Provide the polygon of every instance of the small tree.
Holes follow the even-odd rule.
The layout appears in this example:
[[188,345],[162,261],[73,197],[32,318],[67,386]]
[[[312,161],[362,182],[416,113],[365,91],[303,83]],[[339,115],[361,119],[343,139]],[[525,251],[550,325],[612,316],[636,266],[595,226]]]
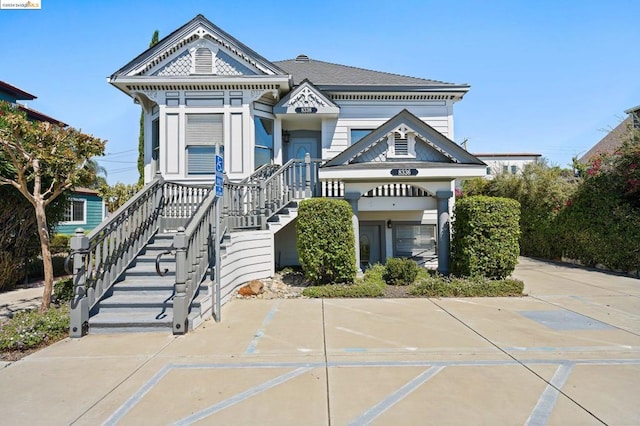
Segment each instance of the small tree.
[[458,276],[484,276],[488,278],[504,278],[510,275],[514,270],[519,252],[518,244],[520,204],[515,200],[504,198],[480,196],[464,197],[457,201],[455,207],[455,222],[453,228],[451,273]]
[[10,185],[17,189],[31,204],[34,209],[41,249],[44,271],[44,285],[43,298],[40,311],[44,312],[49,308],[53,284],[53,269],[46,207],[63,193],[79,182],[86,181],[90,172],[84,167],[92,157],[104,154],[105,142],[69,127],[65,128],[46,122],[32,122],[27,119],[25,114],[5,102],[0,102],[0,156],[7,164],[0,168],[0,185]]
[[114,212],[136,194],[142,187],[140,184],[129,184],[117,183],[112,186],[106,184],[102,184],[99,190],[99,194],[103,199],[107,207],[108,212]]
[[330,199],[317,198],[301,201],[299,208],[297,222],[297,247],[299,255],[299,259],[306,276],[315,283],[337,283],[352,282],[356,276],[354,232],[351,219],[352,215],[351,208],[347,201]]
[[[138,166],[139,176],[138,185],[144,185],[144,109],[140,116],[140,129],[139,138],[137,168]],[[158,30],[155,30],[152,37],[149,47],[150,48],[157,44],[159,40],[159,34]]]

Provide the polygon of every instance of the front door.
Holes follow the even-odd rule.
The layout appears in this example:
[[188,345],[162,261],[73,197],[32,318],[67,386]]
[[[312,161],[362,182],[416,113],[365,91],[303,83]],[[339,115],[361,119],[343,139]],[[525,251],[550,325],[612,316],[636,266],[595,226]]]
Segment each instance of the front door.
[[287,160],[294,159],[304,159],[307,152],[313,160],[313,158],[318,158],[317,147],[318,143],[315,138],[305,137],[293,137],[292,135],[289,145],[287,155]]
[[359,229],[360,237],[360,260],[362,269],[364,269],[371,265],[382,262],[381,253],[382,253],[381,246],[381,230],[382,226],[380,225],[361,224]]

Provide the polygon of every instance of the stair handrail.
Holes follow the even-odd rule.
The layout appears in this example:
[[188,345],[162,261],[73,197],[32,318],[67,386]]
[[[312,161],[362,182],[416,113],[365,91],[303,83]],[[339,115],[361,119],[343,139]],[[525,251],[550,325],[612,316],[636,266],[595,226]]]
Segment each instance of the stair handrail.
[[81,337],[88,332],[89,311],[113,285],[157,231],[160,217],[165,203],[163,189],[165,182],[161,175],[157,174],[152,181],[119,208],[106,220],[86,235],[81,227],[77,229],[70,242],[71,252],[73,259],[73,275],[74,295],[71,302],[70,323],[70,337]]
[[215,190],[210,190],[188,222],[184,227],[179,227],[177,233],[174,237],[173,248],[175,252],[175,264],[176,278],[174,287],[173,312],[173,324],[172,328],[174,334],[185,334],[188,330],[188,319],[189,309],[193,300],[197,293],[197,289],[208,270],[213,264],[215,254],[214,249],[214,244],[219,226],[216,220],[215,213],[216,203],[220,200]]
[[268,163],[264,164],[257,169],[249,176],[239,182],[239,183],[243,184],[248,183],[256,183],[267,178],[277,171],[281,166],[277,164]]
[[318,181],[318,170],[323,161],[319,159],[311,159],[310,155],[307,153],[303,159],[291,159],[266,179],[260,183],[261,187],[262,200],[260,207],[262,216],[261,225],[264,230],[268,219],[269,219],[293,200],[309,198],[317,194],[316,188]]

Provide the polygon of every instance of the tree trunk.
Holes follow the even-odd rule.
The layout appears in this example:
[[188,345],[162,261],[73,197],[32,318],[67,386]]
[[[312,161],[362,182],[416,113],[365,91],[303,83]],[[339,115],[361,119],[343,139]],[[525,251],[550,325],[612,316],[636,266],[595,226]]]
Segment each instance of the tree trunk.
[[39,309],[41,313],[48,310],[51,302],[51,298],[53,287],[53,268],[52,257],[50,249],[50,241],[44,202],[41,200],[36,199],[34,205],[41,247],[41,252],[44,270],[44,286],[42,303]]

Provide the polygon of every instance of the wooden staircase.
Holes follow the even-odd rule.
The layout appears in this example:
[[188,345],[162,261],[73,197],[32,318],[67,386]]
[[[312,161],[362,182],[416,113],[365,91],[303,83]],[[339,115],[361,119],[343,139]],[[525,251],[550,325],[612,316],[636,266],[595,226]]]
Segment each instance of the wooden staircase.
[[[174,234],[157,234],[124,273],[119,282],[113,285],[100,302],[90,311],[89,326],[89,333],[100,333],[158,331],[166,332],[171,330],[173,318],[173,302],[175,278],[175,262],[173,256],[166,256],[165,261],[160,263],[161,270],[167,269],[165,276],[159,276],[156,272],[156,259],[158,255],[171,249]],[[211,311],[212,301],[210,284],[207,280],[200,284],[189,312],[189,330],[198,326]]]

